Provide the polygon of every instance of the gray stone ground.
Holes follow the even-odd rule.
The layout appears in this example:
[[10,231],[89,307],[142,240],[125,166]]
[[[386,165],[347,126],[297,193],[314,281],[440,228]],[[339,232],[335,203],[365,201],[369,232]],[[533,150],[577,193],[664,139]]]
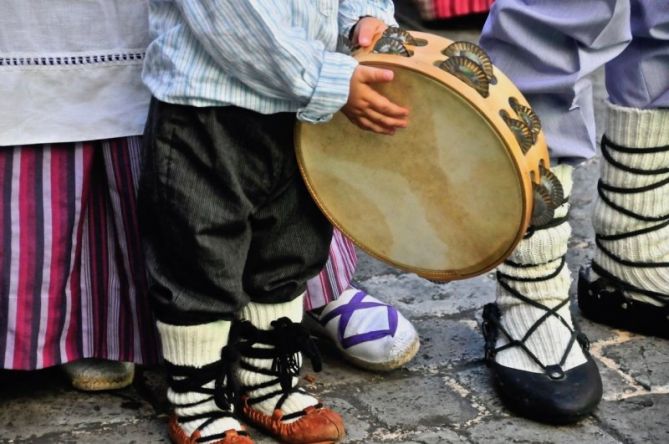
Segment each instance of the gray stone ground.
[[[421,336],[422,346],[415,360],[404,368],[388,374],[375,374],[355,369],[340,360],[332,348],[323,343],[326,367],[308,387],[343,414],[348,426],[348,443],[572,443],[669,443],[669,342],[613,330],[591,323],[580,316],[576,307],[572,307],[576,323],[587,333],[604,380],[604,399],[595,413],[577,425],[560,427],[546,426],[515,417],[502,407],[492,391],[482,356],[483,343],[479,330],[481,307],[493,299],[495,285],[491,274],[466,281],[439,285],[396,270],[362,254],[356,279],[359,285],[398,307],[413,321]],[[149,368],[139,375],[133,387],[114,393],[88,394],[71,390],[58,369],[30,373],[0,372],[0,443],[156,443],[168,441],[165,431],[166,405],[161,371]],[[572,218],[574,230],[568,261],[573,274],[591,257],[593,245],[590,211],[598,169],[597,159],[577,169]],[[431,29],[454,39],[477,40],[476,30]],[[413,29],[422,26],[401,0],[398,9],[405,23]],[[256,430],[254,437],[259,444],[275,442]],[[603,94],[601,86],[597,89],[598,107],[601,112]]]

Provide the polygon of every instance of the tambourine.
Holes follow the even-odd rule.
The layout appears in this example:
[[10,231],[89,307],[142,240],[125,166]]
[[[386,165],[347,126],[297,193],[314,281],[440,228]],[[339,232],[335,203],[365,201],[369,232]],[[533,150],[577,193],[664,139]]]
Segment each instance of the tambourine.
[[548,223],[563,200],[561,184],[549,170],[549,155],[539,120],[517,88],[490,60],[483,50],[473,43],[450,40],[431,34],[388,28],[370,48],[356,50],[353,55],[361,64],[391,69],[396,74],[392,82],[378,85],[378,90],[392,101],[410,109],[409,126],[392,136],[380,135],[359,129],[340,112],[327,124],[299,124],[296,128],[296,147],[299,166],[310,193],[328,219],[367,253],[394,266],[436,281],[450,281],[479,275],[493,268],[509,256],[530,225],[538,227]]

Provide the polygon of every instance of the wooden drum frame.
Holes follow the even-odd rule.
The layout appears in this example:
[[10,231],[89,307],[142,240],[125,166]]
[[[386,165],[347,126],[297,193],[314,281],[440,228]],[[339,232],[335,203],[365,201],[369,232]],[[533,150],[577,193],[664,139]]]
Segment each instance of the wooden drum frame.
[[549,155],[539,121],[526,100],[509,79],[493,65],[481,49],[469,42],[456,42],[431,34],[389,28],[370,48],[356,50],[353,55],[361,64],[390,69],[396,73],[393,82],[378,85],[378,90],[392,101],[410,109],[409,126],[392,136],[380,135],[358,129],[340,112],[327,124],[298,123],[296,130],[296,149],[299,166],[308,188],[317,204],[332,223],[369,254],[392,265],[432,280],[447,281],[468,278],[489,271],[509,256],[530,225],[538,226],[548,223],[563,199],[561,186],[549,169]]

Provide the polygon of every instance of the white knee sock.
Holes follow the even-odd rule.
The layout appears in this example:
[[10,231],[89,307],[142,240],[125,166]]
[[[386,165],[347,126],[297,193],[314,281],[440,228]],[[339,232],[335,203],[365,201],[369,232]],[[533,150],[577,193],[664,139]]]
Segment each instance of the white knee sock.
[[[501,323],[514,340],[521,340],[536,321],[546,314],[546,310],[535,307],[517,298],[508,289],[504,288],[504,283],[522,295],[549,308],[555,307],[569,298],[569,291],[571,280],[568,268],[564,262],[571,230],[567,220],[556,226],[538,229],[528,238],[522,240],[507,261],[498,268],[498,272],[510,278],[498,277],[497,296],[497,303],[502,315]],[[570,330],[555,316],[549,316],[528,338],[525,344],[544,366],[559,364],[572,338]],[[545,371],[522,348],[513,346],[498,352],[495,361],[504,366],[539,373]],[[559,165],[551,170],[562,183],[565,197],[570,195],[572,186],[572,168],[566,165]],[[576,341],[572,347],[562,368],[566,371],[587,361],[577,341]],[[568,302],[556,312],[572,327],[572,322]],[[565,203],[555,211],[555,220],[567,216],[569,204]],[[496,346],[501,347],[509,342],[509,338],[500,332]],[[516,279],[537,279],[542,279],[537,281],[519,281]]]
[[[194,369],[199,369],[221,360],[222,349],[227,345],[231,321],[219,321],[211,323],[189,326],[178,326],[157,322],[165,361],[173,366]],[[169,387],[167,396],[178,418],[183,418],[210,413],[217,413],[223,411],[216,404],[212,394],[189,391],[184,393],[178,392]],[[231,417],[224,417],[215,420],[201,430],[201,436],[205,437],[225,432],[232,429],[237,430],[242,430],[241,424]],[[209,419],[205,418],[188,421],[178,420],[182,429],[189,437],[202,424]],[[215,379],[206,382],[202,387],[206,389],[214,389]],[[184,380],[183,376],[177,376],[176,380]],[[229,411],[232,412],[232,406]]]
[[[304,295],[289,302],[276,304],[261,304],[252,302],[242,309],[241,319],[249,321],[259,330],[272,330],[271,322],[283,317],[288,317],[293,323],[300,323],[303,316],[303,303]],[[286,415],[302,411],[306,408],[317,404],[318,400],[304,391],[291,393],[281,406],[282,413]],[[236,373],[241,386],[257,386],[276,379],[275,376],[267,375],[247,369],[241,368]],[[263,401],[253,404],[253,408],[267,415],[272,415],[281,394],[280,393]],[[247,393],[252,400],[280,390],[280,386],[277,382],[269,386],[252,390]],[[272,359],[247,358],[242,354],[242,361],[254,367],[268,370],[272,369]],[[269,345],[257,344],[253,348],[271,348]],[[292,386],[296,386],[299,380],[297,377],[293,377]],[[297,361],[301,368],[302,358],[300,354]],[[297,417],[284,422],[291,422],[297,420]]]
[[[607,148],[603,142],[602,150],[604,154],[601,165],[601,186],[604,199],[598,195],[593,216],[593,223],[598,239],[598,247],[595,252],[593,268],[600,266],[607,272],[624,282],[638,288],[667,296],[667,298],[652,298],[638,292],[627,292],[629,297],[656,305],[669,302],[669,266],[642,267],[620,262],[669,264],[669,206],[669,114],[669,110],[642,110],[609,104],[608,128],[605,136],[614,144],[623,148],[624,152],[614,146]],[[648,152],[647,148],[659,148],[664,146],[664,151]],[[648,232],[632,234],[646,228]],[[637,190],[642,187],[650,187],[646,190]],[[636,213],[636,217],[624,212]],[[665,182],[661,187],[653,186]],[[592,280],[598,276],[593,272]],[[619,190],[609,190],[612,186]],[[653,171],[657,174],[647,174]]]

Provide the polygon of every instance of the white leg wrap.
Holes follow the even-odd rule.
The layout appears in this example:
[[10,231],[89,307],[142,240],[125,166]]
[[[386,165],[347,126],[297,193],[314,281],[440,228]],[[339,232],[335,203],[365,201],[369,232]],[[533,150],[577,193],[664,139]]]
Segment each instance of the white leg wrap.
[[[656,305],[663,305],[669,302],[669,110],[641,110],[609,104],[608,128],[602,146],[603,155],[598,198],[595,205],[593,220],[598,246],[595,252],[593,266],[594,272],[608,273],[623,282],[642,290],[655,293],[654,297],[638,292],[627,292],[628,297]],[[657,295],[667,295],[666,299]]]
[[[261,330],[272,330],[271,322],[285,316],[295,323],[300,323],[303,316],[303,304],[304,294],[292,301],[278,304],[260,304],[252,302],[242,309],[241,319],[249,321],[257,328]],[[306,408],[317,404],[319,400],[304,392],[292,392],[281,406],[282,413],[286,415],[302,411]],[[246,369],[240,368],[236,373],[241,386],[259,386],[275,379],[275,376],[267,375]],[[281,394],[277,394],[265,400],[254,404],[253,408],[267,415],[272,415]],[[280,391],[280,386],[278,382],[267,387],[250,390],[247,394],[252,399],[260,398],[274,392]],[[254,367],[267,370],[272,369],[272,359],[265,359],[249,358],[242,355],[242,361]],[[270,349],[269,345],[257,344],[253,347],[259,348],[264,347]],[[292,383],[294,388],[298,383],[298,378],[294,377]],[[293,422],[300,418],[292,418],[284,422]],[[302,358],[300,354],[298,361],[300,368],[302,363]]]
[[[498,269],[497,304],[501,312],[501,324],[514,340],[522,340],[538,319],[545,315],[546,311],[518,298],[509,288],[528,299],[551,309],[563,304],[557,311],[562,320],[554,316],[548,316],[525,341],[525,345],[544,366],[560,365],[566,371],[587,361],[578,343],[574,342],[565,360],[561,362],[569,345],[573,341],[571,316],[568,303],[571,280],[568,268],[564,262],[571,229],[566,219],[563,223],[546,228],[538,229],[529,237],[521,241],[511,256]],[[545,370],[520,347],[514,346],[498,351],[495,361],[503,366],[540,373]],[[570,196],[572,183],[571,174],[573,169],[566,165],[559,165],[552,170],[563,185],[565,196]],[[569,206],[567,202],[556,210],[555,219],[566,218]],[[509,343],[509,338],[504,334],[500,334],[495,347],[501,347]],[[569,327],[565,326],[562,319]]]
[[[231,322],[226,320],[206,324],[189,326],[178,326],[157,322],[158,329],[161,340],[164,360],[170,364],[181,367],[197,369],[221,360],[221,351],[227,345]],[[178,392],[168,387],[167,397],[173,407],[181,428],[189,436],[209,418],[205,418],[189,421],[180,419],[210,413],[215,414],[222,411],[216,404],[211,394],[196,391]],[[202,437],[223,433],[229,430],[242,430],[241,424],[236,420],[230,417],[224,417],[215,420],[201,430]],[[214,389],[215,382],[213,379],[200,387],[206,389]],[[184,380],[186,377],[178,376],[176,380]],[[228,412],[233,412],[231,406]]]

